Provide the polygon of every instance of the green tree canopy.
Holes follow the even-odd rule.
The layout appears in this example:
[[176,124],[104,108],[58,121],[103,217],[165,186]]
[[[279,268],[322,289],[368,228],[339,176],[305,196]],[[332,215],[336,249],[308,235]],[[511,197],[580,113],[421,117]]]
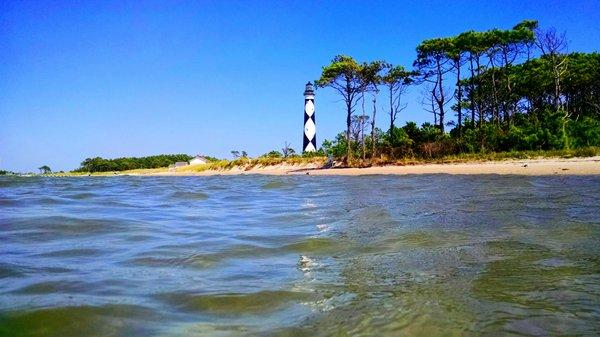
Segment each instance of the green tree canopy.
[[44,165],[38,168],[38,170],[39,170],[41,174],[47,174],[52,172],[50,171],[52,171],[50,167],[46,165]]

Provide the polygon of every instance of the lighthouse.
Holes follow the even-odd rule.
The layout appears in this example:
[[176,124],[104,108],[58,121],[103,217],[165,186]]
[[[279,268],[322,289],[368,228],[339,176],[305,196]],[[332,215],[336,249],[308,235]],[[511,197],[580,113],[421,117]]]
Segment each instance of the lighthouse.
[[304,125],[303,148],[303,152],[313,152],[317,150],[316,135],[315,115],[314,106],[314,89],[312,83],[308,82],[306,85],[304,93],[305,100],[304,105]]

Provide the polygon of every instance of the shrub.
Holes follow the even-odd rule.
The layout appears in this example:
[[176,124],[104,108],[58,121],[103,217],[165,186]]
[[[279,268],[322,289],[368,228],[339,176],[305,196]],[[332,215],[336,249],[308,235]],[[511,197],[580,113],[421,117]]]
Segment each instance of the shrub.
[[570,121],[568,124],[568,134],[570,138],[570,145],[575,148],[583,147],[596,146],[600,146],[600,121],[589,117],[583,117],[582,119]]
[[260,156],[259,158],[279,158],[283,157],[283,154],[281,152],[274,150],[273,150],[269,152]]

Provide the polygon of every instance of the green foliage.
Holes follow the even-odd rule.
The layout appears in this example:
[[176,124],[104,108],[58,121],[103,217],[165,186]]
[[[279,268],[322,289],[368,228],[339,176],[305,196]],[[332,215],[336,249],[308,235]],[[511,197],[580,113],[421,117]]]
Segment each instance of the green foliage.
[[[318,87],[330,87],[340,94],[346,106],[346,142],[351,142],[351,131],[352,117],[355,107],[362,98],[363,100],[365,92],[377,92],[378,85],[382,83],[381,71],[388,66],[384,61],[377,61],[360,64],[351,57],[344,55],[336,55],[329,65],[323,67],[321,77],[315,82]],[[347,149],[345,160],[350,160],[353,154],[352,146],[345,148]]]
[[[390,147],[412,147],[415,141],[409,135],[407,131],[404,127],[402,128],[394,127],[384,136],[384,140]],[[410,130],[413,131],[415,130]]]
[[581,148],[585,147],[596,146],[600,147],[600,120],[590,117],[586,116],[578,120],[570,121],[568,125],[568,130],[571,146],[575,148]]
[[549,110],[540,115],[540,119],[534,121],[524,115],[520,114],[514,116],[514,122],[507,128],[501,126],[496,123],[490,122],[486,122],[478,129],[469,128],[464,132],[464,136],[461,140],[463,146],[467,152],[488,151],[494,151],[498,152],[507,151],[540,150],[545,150],[562,149],[567,147],[569,137],[564,126],[566,122],[563,112],[556,112]]
[[47,174],[52,172],[51,168],[49,166],[45,165],[42,166],[37,169],[39,170],[41,174]]
[[363,84],[360,80],[361,65],[352,58],[352,57],[344,55],[338,55],[333,58],[330,65],[323,67],[321,77],[314,83],[319,87],[336,86],[343,81],[350,83],[351,87],[349,93],[350,95],[359,93],[362,89]]
[[386,74],[382,76],[381,80],[384,84],[391,85],[399,84],[406,85],[412,84],[414,81],[414,76],[417,76],[419,74],[415,71],[407,71],[402,65],[394,66],[389,65],[388,64],[389,68]]
[[203,156],[203,158],[205,158],[208,162],[212,162],[219,161],[220,159],[215,157],[209,156]]
[[283,156],[285,158],[296,155],[296,153],[294,149],[290,147],[290,145],[287,141],[284,143],[284,147],[282,149],[281,153]]
[[322,148],[321,148],[316,151],[308,152],[303,152],[301,156],[303,158],[309,158],[322,157],[327,155],[324,149]]
[[[429,123],[424,123],[419,127],[413,122],[407,122],[405,126],[399,128],[395,127],[387,133],[380,136],[381,142],[377,144],[377,152],[382,156],[393,159],[408,158],[434,159],[462,153],[478,153],[528,151],[552,151],[568,149],[579,149],[593,147],[600,147],[600,120],[589,117],[573,120],[566,117],[564,111],[555,111],[549,107],[534,120],[524,114],[513,115],[514,121],[508,128],[493,122],[485,122],[479,127],[472,127],[468,120],[461,135],[454,128],[449,134],[444,134],[436,127]],[[344,134],[340,132],[334,141],[325,140],[322,145],[325,152],[339,159],[345,154],[346,146]],[[353,148],[354,152],[358,155],[357,149]]]
[[186,154],[176,154],[172,155],[159,155],[144,157],[125,157],[113,159],[106,159],[99,157],[91,158],[87,158],[81,163],[81,167],[75,171],[77,172],[98,172],[121,171],[137,169],[146,169],[166,167],[177,162],[186,162],[193,158],[193,157]]
[[310,152],[303,152],[300,156],[296,155],[294,150],[288,147],[287,152],[287,156],[280,152],[275,150],[269,152],[258,157],[258,159],[265,158],[292,158],[301,157],[306,158],[321,157],[326,155],[324,149],[322,148],[316,151]]
[[[427,160],[465,154],[512,153],[528,151],[574,151],[569,153],[587,153],[581,149],[600,147],[600,53],[564,53],[565,39],[551,30],[545,32],[538,29],[538,21],[525,19],[510,29],[492,29],[485,31],[467,31],[455,36],[427,39],[417,46],[413,72],[381,61],[360,64],[346,56],[338,56],[324,69],[317,85],[335,88],[347,102],[347,131],[337,135],[335,140],[323,142],[323,151],[339,159],[364,156],[364,147],[355,143],[359,141],[365,144],[373,159],[419,158]],[[351,122],[359,118],[352,108],[361,100],[361,94],[381,84],[385,85],[390,125],[388,132],[367,139],[355,130],[351,132]],[[400,106],[400,94],[410,85],[425,85],[423,103],[428,111],[434,115],[435,124],[425,123],[419,127],[415,122],[409,122],[400,129],[394,125]],[[446,121],[444,116],[453,111],[457,113],[457,120]],[[453,126],[449,133],[444,132],[445,126]],[[380,64],[386,72],[380,75]]]
[[337,135],[333,141],[324,140],[322,144],[322,149],[325,153],[325,154],[333,156],[335,158],[341,158],[345,156],[347,152],[347,145],[346,136],[344,132],[342,132]]
[[244,150],[241,151],[235,150],[230,151],[234,159],[243,158],[248,158],[248,155],[246,151]]
[[275,150],[273,150],[269,152],[260,156],[259,158],[282,158],[283,156],[284,155],[280,152]]

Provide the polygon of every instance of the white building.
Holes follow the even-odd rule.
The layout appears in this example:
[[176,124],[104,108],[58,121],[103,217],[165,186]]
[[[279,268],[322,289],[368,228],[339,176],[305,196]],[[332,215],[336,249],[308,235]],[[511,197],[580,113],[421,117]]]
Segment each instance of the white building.
[[205,164],[209,161],[207,159],[199,155],[197,155],[189,161],[190,166],[191,165]]

